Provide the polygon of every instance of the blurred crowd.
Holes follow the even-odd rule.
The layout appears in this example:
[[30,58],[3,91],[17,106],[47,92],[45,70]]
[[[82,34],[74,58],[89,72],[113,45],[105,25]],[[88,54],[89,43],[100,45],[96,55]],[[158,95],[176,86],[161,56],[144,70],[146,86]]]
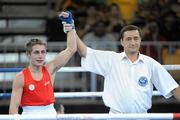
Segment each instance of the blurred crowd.
[[[81,37],[83,41],[88,42],[95,42],[102,41],[100,42],[109,41],[119,41],[119,33],[122,27],[127,24],[132,24],[137,26],[141,28],[143,33],[143,41],[179,41],[180,39],[179,34],[180,36],[180,0],[56,0],[55,4],[51,7],[56,11],[68,10],[72,12],[74,17],[77,34]],[[63,33],[62,26],[57,17],[53,17],[55,18],[49,20],[47,24],[47,34],[50,41],[58,41],[60,40],[65,41],[67,36]],[[151,48],[150,52],[154,54],[150,55],[154,58],[157,58],[157,49],[153,46],[148,46]],[[146,53],[146,49],[143,49],[142,53]]]
[[[136,4],[131,12],[134,16],[129,20],[127,20],[125,14],[123,17],[121,10],[122,3],[126,0],[97,0],[99,1],[93,0],[55,0],[57,1],[53,7],[55,11],[69,10],[73,13],[75,21],[77,31],[80,37],[85,39],[85,42],[90,37],[94,38],[99,37],[105,36],[109,39],[114,40],[119,40],[119,32],[124,25],[129,24],[133,24],[138,26],[142,28],[144,37],[144,40],[149,41],[179,41],[180,23],[180,0],[134,0]],[[52,25],[48,24],[48,26],[55,30]],[[55,28],[59,26],[54,25]],[[54,21],[55,23],[59,21]],[[131,2],[128,4],[131,5]],[[50,30],[49,28],[49,32],[51,32]],[[48,22],[51,23],[52,21]],[[56,39],[53,40],[56,41]]]

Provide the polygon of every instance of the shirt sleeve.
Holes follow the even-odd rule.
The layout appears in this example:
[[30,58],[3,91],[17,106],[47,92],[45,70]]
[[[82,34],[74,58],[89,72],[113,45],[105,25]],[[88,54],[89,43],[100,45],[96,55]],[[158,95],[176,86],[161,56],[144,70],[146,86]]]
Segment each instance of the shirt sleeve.
[[87,53],[86,57],[82,57],[81,60],[81,66],[86,70],[90,72],[91,72],[105,76],[109,71],[111,66],[111,61],[110,63],[111,55],[110,57],[111,53],[110,55],[111,52],[109,51],[95,50],[87,47]]
[[157,62],[155,61],[152,66],[153,66],[153,72],[152,70],[153,74],[152,79],[153,83],[158,91],[160,91],[162,95],[166,98],[168,98],[172,96],[172,90],[173,90],[179,86],[177,83],[167,71],[164,67]]

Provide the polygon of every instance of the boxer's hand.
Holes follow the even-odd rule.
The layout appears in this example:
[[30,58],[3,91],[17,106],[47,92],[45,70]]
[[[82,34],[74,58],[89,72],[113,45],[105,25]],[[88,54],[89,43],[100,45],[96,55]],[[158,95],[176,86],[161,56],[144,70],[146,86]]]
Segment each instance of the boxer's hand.
[[72,13],[69,11],[65,12],[61,12],[59,15],[59,19],[64,23],[64,22],[68,24],[70,24],[74,23],[73,16],[72,18]]
[[74,21],[72,17],[72,13],[68,11],[64,12],[62,12],[59,14],[59,18],[62,22],[63,26],[63,31],[66,33],[72,30],[75,30]]

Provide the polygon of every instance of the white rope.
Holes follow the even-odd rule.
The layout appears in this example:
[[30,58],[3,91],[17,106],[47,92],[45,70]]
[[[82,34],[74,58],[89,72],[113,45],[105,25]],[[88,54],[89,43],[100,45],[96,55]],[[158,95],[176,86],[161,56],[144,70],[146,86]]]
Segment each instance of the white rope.
[[102,97],[103,93],[104,92],[64,92],[60,93],[54,93],[56,98],[71,98],[84,97]]
[[59,69],[58,72],[87,72],[84,68],[80,67],[63,67]]
[[[103,96],[103,92],[55,92],[54,94],[56,98],[76,98],[91,97],[102,97]],[[9,97],[12,95],[9,93],[0,93],[0,97]],[[158,91],[153,91],[153,96],[161,96],[161,93]]]
[[[161,120],[168,119],[172,119],[174,118],[174,114],[172,113],[135,113],[127,114],[108,114],[104,113],[102,114],[67,114],[49,115],[44,114],[42,115],[38,114],[34,115],[21,115],[17,116],[13,115],[0,115],[0,120],[32,120],[64,120],[104,120],[111,119],[115,120],[124,119],[135,119],[133,120],[140,119],[157,119]],[[175,118],[180,118],[179,116],[180,113],[175,113],[179,115]]]
[[167,119],[171,119],[173,118],[173,114],[172,113],[162,114],[164,113],[155,114],[157,113],[151,114],[146,113],[142,114],[137,114],[133,113],[135,114],[78,114],[58,115],[57,118],[64,119],[62,118],[67,119],[68,117],[68,120],[72,120],[70,119],[75,120],[73,119],[80,120],[103,120],[112,119],[110,120],[114,119],[113,120],[117,119],[115,120],[124,119],[132,119],[130,120],[135,119],[133,120],[140,119],[163,119],[161,120]]
[[[85,97],[102,97],[103,93],[104,92],[61,92],[57,93],[58,92],[54,93],[56,98],[70,98]],[[158,91],[153,91],[153,96],[159,96],[162,94]]]
[[[80,67],[62,67],[62,68],[57,71],[59,72],[87,72],[84,68]],[[167,70],[180,70],[180,65],[163,65],[163,67]]]
[[167,70],[180,70],[180,65],[176,64],[172,65],[163,65],[163,67]]

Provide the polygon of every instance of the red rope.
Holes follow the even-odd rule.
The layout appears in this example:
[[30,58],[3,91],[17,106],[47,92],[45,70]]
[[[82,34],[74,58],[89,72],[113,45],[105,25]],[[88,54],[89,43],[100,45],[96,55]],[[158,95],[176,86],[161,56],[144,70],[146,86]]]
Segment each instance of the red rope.
[[173,113],[173,120],[180,120],[180,113]]

